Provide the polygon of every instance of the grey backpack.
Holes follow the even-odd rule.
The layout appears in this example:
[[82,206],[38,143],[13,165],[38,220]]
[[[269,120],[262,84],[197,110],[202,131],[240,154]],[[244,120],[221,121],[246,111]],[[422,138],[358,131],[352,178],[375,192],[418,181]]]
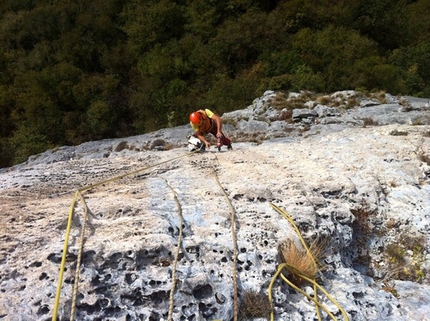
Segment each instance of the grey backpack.
[[190,136],[188,142],[188,150],[191,152],[195,152],[206,149],[205,148],[205,146],[203,142],[199,139],[193,136]]

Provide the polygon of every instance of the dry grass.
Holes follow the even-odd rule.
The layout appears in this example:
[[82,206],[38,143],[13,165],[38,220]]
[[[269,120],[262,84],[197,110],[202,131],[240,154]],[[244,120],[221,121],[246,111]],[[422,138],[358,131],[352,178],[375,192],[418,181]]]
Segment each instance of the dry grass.
[[357,97],[353,96],[355,97],[349,97],[347,101],[347,103],[345,107],[347,109],[349,109],[359,106],[359,101],[358,103]]
[[377,121],[375,121],[371,118],[369,117],[367,117],[362,119],[363,121],[363,127],[374,126],[375,126],[379,125]]
[[394,285],[387,281],[384,281],[383,284],[382,289],[387,292],[393,294],[394,297],[399,298],[399,295]]
[[363,237],[367,238],[371,232],[371,228],[369,224],[369,217],[373,216],[376,214],[376,210],[372,210],[364,201],[359,208],[353,209],[350,210],[356,219],[353,224],[353,227],[356,227],[356,230],[361,233]]
[[395,279],[408,281],[419,282],[426,278],[426,271],[424,267],[426,243],[426,238],[422,235],[415,235],[403,234],[397,243],[388,244],[385,248],[384,253],[387,259],[388,268],[386,276],[384,278],[385,281],[390,281],[391,279]]
[[324,95],[325,96],[321,96],[317,97],[317,102],[320,104],[324,105],[328,105],[332,104],[332,98],[330,96]]
[[386,92],[384,91],[381,91],[377,92],[371,93],[370,97],[372,98],[376,98],[377,99],[383,104],[387,103],[386,94]]
[[114,151],[117,152],[119,152],[125,149],[129,149],[129,147],[127,141],[122,141],[115,147]]
[[296,285],[299,286],[305,282],[300,276],[301,274],[315,281],[319,268],[318,263],[323,255],[325,248],[325,244],[317,241],[311,243],[308,250],[312,253],[311,257],[302,246],[298,247],[292,240],[288,240],[278,245],[278,253],[283,263],[287,263],[291,267],[288,279]]
[[252,291],[244,291],[242,295],[239,311],[240,320],[248,320],[256,318],[264,318],[268,319],[271,311],[271,302],[266,294],[259,293]]
[[420,152],[418,156],[420,161],[421,161],[427,164],[428,165],[430,165],[430,156],[425,154],[424,152]]

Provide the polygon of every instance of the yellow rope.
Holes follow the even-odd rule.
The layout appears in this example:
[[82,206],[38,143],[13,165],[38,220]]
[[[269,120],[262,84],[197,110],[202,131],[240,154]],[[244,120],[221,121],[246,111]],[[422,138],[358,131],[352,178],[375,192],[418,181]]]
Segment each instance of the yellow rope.
[[68,247],[68,243],[70,232],[73,215],[74,211],[75,203],[79,196],[79,192],[78,190],[75,194],[72,204],[70,207],[68,222],[66,231],[66,235],[64,243],[62,259],[60,267],[59,279],[58,282],[56,294],[54,306],[52,320],[55,321],[57,317],[59,300],[60,298],[62,282],[65,265],[66,258]]
[[[322,308],[333,320],[337,320],[335,316],[333,316],[331,312],[318,301],[316,297],[312,297],[298,287],[290,281],[281,273],[283,269],[289,270],[295,268],[285,263],[281,263],[283,264],[280,264],[277,271],[271,281],[269,285],[269,298],[270,302],[273,302],[272,292],[271,290],[278,276],[282,276],[280,277],[289,285],[297,291],[301,293],[311,300],[318,306]],[[271,320],[274,320],[274,312],[272,308],[271,315]],[[298,273],[297,274],[298,276],[302,276],[302,274]],[[310,282],[314,283],[314,280]]]
[[[308,294],[295,285],[290,281],[281,273],[280,275],[282,279],[296,290],[301,293],[316,304],[317,306],[321,308],[335,321],[337,321],[337,319],[325,306],[320,303],[315,293],[314,297],[313,297]],[[315,283],[313,282],[316,282],[312,280],[311,282]]]
[[[286,263],[281,263],[278,269],[271,281],[268,289],[269,293],[269,298],[270,302],[273,302],[272,292],[273,290],[273,285],[277,277],[280,275],[282,279],[286,282],[292,287],[313,301],[316,305],[316,310],[319,321],[321,318],[319,308],[322,308],[333,320],[337,321],[336,317],[327,310],[318,300],[318,296],[317,289],[321,290],[327,297],[327,298],[334,303],[341,312],[343,316],[345,321],[348,321],[349,319],[344,309],[338,304],[334,298],[330,296],[328,292],[318,284],[315,280],[311,279],[302,273],[294,267]],[[308,294],[300,289],[295,285],[287,279],[280,273],[284,269],[293,273],[311,283],[314,285],[314,297],[309,296]],[[303,246],[306,250],[308,255],[312,260],[314,264],[314,268],[318,266],[316,261],[313,255],[306,244],[297,226],[294,222],[292,218],[283,210],[274,204],[270,203],[270,204],[275,210],[286,218],[292,225],[299,237]],[[272,307],[271,316],[271,320],[274,321],[274,311]]]
[[166,180],[165,179],[166,184],[172,191],[173,192],[175,201],[178,207],[178,214],[180,221],[179,233],[177,249],[176,251],[172,272],[172,286],[170,294],[170,306],[168,314],[168,320],[171,321],[172,319],[173,310],[174,306],[174,294],[176,283],[176,269],[179,258],[180,251],[182,239],[183,229],[182,227],[183,223],[183,219],[181,206],[177,197],[177,194],[174,189],[170,186]]
[[[322,321],[321,312],[320,314],[320,309],[319,305],[316,305],[316,310],[317,316],[319,321]],[[315,283],[314,286],[314,295],[316,300],[318,301],[318,289]]]
[[[301,243],[302,244],[306,251],[307,256],[312,260],[314,267],[315,271],[319,270],[318,269],[318,265],[313,255],[302,236],[300,231],[291,216],[285,211],[279,207],[272,203],[270,203],[270,204],[274,209],[288,220],[295,230],[300,239]],[[316,305],[316,309],[318,320],[321,321],[322,319],[320,313],[319,307],[320,306]],[[316,300],[318,300],[317,288],[314,284],[314,291]]]
[[301,277],[309,282],[313,283],[316,287],[326,295],[329,300],[333,302],[333,303],[341,312],[344,317],[345,320],[349,320],[348,316],[347,316],[346,312],[328,292],[321,286],[315,281],[311,279],[304,275],[301,275]]
[[301,242],[306,251],[307,255],[312,259],[314,266],[315,270],[316,270],[318,266],[316,261],[313,255],[309,249],[305,241],[302,236],[300,231],[295,223],[291,217],[291,216],[287,215],[289,214],[274,204],[272,203],[269,204],[275,209],[275,210],[286,218],[291,224],[295,230],[300,239]]
[[235,211],[229,198],[227,194],[222,186],[216,173],[215,168],[214,170],[215,178],[220,188],[227,200],[231,213],[231,230],[233,242],[233,270],[234,292],[234,321],[238,321],[238,313],[239,309],[238,298],[237,272],[237,239],[235,229]]
[[104,184],[119,180],[126,177],[134,175],[151,168],[156,167],[169,162],[191,155],[190,153],[186,153],[188,154],[181,155],[167,160],[150,166],[138,169],[134,171],[123,174],[91,185],[84,187],[79,189],[81,192],[89,190]]

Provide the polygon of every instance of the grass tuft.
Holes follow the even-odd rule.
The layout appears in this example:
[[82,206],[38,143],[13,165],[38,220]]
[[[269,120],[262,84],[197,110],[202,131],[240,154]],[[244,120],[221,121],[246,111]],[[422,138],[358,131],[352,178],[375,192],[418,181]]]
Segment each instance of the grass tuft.
[[420,152],[418,156],[420,161],[421,161],[427,164],[428,165],[430,165],[430,156],[424,153],[425,152]]
[[363,127],[374,126],[380,125],[379,124],[379,123],[371,118],[370,117],[366,117],[362,119],[363,121]]
[[239,308],[239,312],[240,320],[249,320],[255,318],[264,318],[268,319],[272,308],[268,296],[265,294],[252,291],[244,291],[242,295],[241,302]]
[[324,253],[325,245],[323,242],[312,242],[309,248],[311,255],[302,247],[298,247],[292,240],[288,240],[278,245],[278,252],[282,262],[287,264],[292,268],[289,269],[290,273],[287,278],[294,284],[298,286],[302,285],[305,281],[299,276],[301,274],[315,281],[319,268],[318,263]]

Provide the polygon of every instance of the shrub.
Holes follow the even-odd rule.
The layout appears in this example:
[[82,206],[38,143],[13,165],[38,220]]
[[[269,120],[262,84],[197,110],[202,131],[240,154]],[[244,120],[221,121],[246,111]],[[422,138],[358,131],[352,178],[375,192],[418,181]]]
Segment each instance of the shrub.
[[268,318],[272,309],[271,304],[267,295],[260,293],[252,291],[244,291],[241,300],[239,308],[239,312],[240,320],[247,320],[255,318]]
[[363,121],[363,127],[372,126],[378,125],[378,122],[373,120],[372,118],[368,117],[362,119]]
[[377,92],[371,93],[370,97],[378,99],[382,104],[387,103],[386,94],[386,92],[384,91],[379,91]]
[[122,141],[115,147],[114,151],[117,152],[119,152],[125,149],[129,149],[129,145],[128,145],[127,141]]
[[297,246],[292,240],[288,240],[278,245],[278,252],[281,259],[282,263],[287,263],[291,268],[288,278],[294,285],[300,286],[304,281],[299,274],[301,274],[315,281],[319,268],[318,263],[322,256],[325,248],[325,243],[315,241],[310,244],[309,248],[310,254],[303,248]]
[[404,234],[400,236],[399,242],[386,245],[384,253],[388,262],[388,272],[384,279],[387,281],[391,279],[407,280],[417,282],[425,278],[426,274],[423,266],[425,258],[424,259],[425,254],[426,242],[425,237],[421,235],[408,235]]
[[332,102],[332,98],[330,96],[324,95],[325,96],[321,96],[317,97],[317,102],[320,104],[329,106]]
[[409,133],[404,131],[400,131],[396,129],[392,131],[391,130],[390,135],[395,136],[407,136],[408,134]]
[[421,151],[418,156],[420,161],[421,161],[427,164],[428,165],[430,165],[430,156]]
[[347,103],[345,107],[346,109],[350,109],[355,107],[359,105],[358,101],[356,97],[349,97]]
[[367,250],[367,244],[372,234],[372,227],[369,221],[369,217],[373,216],[376,212],[376,210],[372,210],[368,204],[364,200],[361,205],[357,208],[349,210],[354,215],[355,219],[352,225],[353,231],[353,237],[357,252],[357,256],[355,259],[356,262],[367,266],[370,264],[371,258]]
[[47,150],[54,147],[47,139],[43,134],[38,133],[36,129],[29,127],[22,126],[18,129],[13,137],[7,140],[5,145],[5,149],[11,156],[13,164],[18,164],[23,162],[27,160],[30,156],[38,154]]

